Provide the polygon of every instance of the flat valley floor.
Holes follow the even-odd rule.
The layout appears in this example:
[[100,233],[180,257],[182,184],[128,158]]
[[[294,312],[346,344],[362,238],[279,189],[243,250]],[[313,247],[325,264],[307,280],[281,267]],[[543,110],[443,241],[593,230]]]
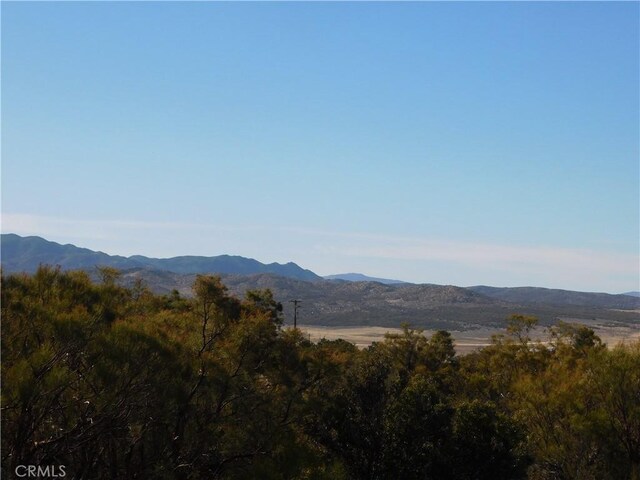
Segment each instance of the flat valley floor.
[[[328,340],[343,339],[352,343],[361,348],[366,348],[374,342],[383,340],[386,333],[399,333],[402,329],[395,328],[368,326],[348,327],[331,327],[300,325],[299,328],[307,335],[311,341],[318,341],[324,338]],[[614,322],[601,323],[596,320],[589,320],[564,318],[563,321],[582,324],[594,330],[594,331],[610,348],[620,343],[630,343],[640,340],[640,324],[633,325]],[[451,331],[457,353],[465,354],[486,346],[490,344],[492,335],[505,333],[505,329],[485,327],[466,331]],[[547,327],[536,327],[531,336],[536,340],[546,341],[549,336]],[[434,330],[424,330],[424,334],[428,336],[433,334]]]

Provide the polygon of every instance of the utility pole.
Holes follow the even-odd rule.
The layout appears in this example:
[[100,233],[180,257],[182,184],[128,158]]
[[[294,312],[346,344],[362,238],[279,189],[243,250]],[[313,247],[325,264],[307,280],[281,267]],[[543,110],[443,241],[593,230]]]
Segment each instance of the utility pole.
[[289,301],[294,304],[294,329],[297,328],[297,312],[299,307],[299,303],[301,303],[301,300],[295,299]]

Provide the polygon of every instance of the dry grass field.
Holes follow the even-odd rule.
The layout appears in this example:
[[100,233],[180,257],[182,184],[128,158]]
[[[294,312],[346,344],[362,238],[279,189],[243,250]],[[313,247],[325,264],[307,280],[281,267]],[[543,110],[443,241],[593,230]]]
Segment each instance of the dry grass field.
[[[300,325],[300,329],[308,335],[311,341],[318,341],[324,338],[328,340],[343,339],[355,344],[360,348],[365,348],[374,342],[383,340],[386,333],[399,333],[402,329],[394,328],[365,326],[361,327],[328,327]],[[610,322],[603,324],[595,320],[575,319],[567,318],[563,321],[583,324],[594,330],[604,343],[611,347],[623,342],[629,343],[640,340],[640,325],[634,325]],[[451,332],[458,354],[464,354],[490,344],[492,335],[504,333],[504,330],[495,328],[479,328],[471,330]],[[544,341],[548,338],[547,328],[537,326],[533,333],[533,338]],[[429,330],[424,330],[424,335],[431,336],[435,331]]]

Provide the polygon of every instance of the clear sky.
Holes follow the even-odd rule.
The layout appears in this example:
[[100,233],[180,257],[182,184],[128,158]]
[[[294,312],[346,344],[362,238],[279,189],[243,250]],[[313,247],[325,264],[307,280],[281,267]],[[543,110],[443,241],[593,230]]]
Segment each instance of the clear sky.
[[157,256],[238,254],[267,262],[295,262],[322,275],[353,271],[416,282],[462,285],[533,286],[615,292],[639,290],[640,191],[639,4],[635,2],[505,3],[22,3],[2,2],[2,231],[36,236],[116,254]]

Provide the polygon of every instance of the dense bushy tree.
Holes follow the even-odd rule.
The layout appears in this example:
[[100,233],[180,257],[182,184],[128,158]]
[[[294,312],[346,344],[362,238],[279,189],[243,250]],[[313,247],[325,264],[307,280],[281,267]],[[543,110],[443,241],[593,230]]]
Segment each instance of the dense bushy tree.
[[524,434],[509,417],[498,412],[493,404],[479,400],[467,402],[456,392],[458,365],[450,335],[446,332],[438,332],[428,339],[422,333],[404,326],[402,333],[387,335],[385,341],[362,352],[335,389],[330,392],[323,415],[318,421],[316,438],[341,460],[350,478],[384,479],[389,478],[418,479],[517,478],[523,474],[527,463],[523,451]]

